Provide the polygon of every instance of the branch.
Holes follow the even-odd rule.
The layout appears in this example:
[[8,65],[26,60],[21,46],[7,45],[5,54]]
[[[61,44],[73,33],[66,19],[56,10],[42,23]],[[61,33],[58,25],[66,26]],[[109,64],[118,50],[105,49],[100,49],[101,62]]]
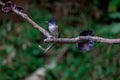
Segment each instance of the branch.
[[49,43],[76,43],[81,41],[86,40],[89,38],[91,38],[96,42],[106,43],[111,44],[116,43],[120,43],[120,39],[111,39],[105,38],[94,36],[95,37],[83,36],[78,36],[80,37],[72,38],[54,38],[56,39],[49,38],[45,39],[44,42]]
[[[33,25],[33,27],[34,27],[39,30],[39,31],[43,33],[43,35],[47,37],[44,41],[44,42],[49,43],[75,43],[79,42],[83,40],[87,40],[89,37],[90,36],[81,36],[73,38],[49,38],[53,36],[47,31],[40,26],[36,23],[26,14],[19,11],[15,9],[13,9],[13,12],[19,15],[29,22],[29,23]],[[107,43],[111,44],[116,43],[120,43],[120,39],[111,39],[105,38],[94,36],[95,37],[91,37],[95,42]],[[0,5],[6,5],[4,3],[0,1]]]
[[[19,15],[29,22],[29,23],[33,25],[33,27],[34,27],[39,30],[39,31],[43,33],[43,35],[47,37],[48,38],[52,37],[52,35],[50,35],[50,33],[44,29],[36,23],[26,14],[19,11],[15,9],[12,9],[12,11],[18,15]],[[5,4],[4,3],[0,1],[0,5],[4,6]]]

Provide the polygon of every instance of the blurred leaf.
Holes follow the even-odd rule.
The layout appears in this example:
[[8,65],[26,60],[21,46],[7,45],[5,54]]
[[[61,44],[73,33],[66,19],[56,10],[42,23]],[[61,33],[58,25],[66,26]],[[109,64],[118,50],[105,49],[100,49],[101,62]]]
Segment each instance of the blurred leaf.
[[110,17],[114,19],[119,18],[120,18],[120,12],[115,12],[117,13],[113,13],[109,14]]
[[12,46],[7,46],[6,51],[8,52],[6,53],[11,53],[13,48]]
[[120,23],[112,23],[112,24],[104,26],[105,27],[101,28],[99,32],[102,33],[103,33],[116,34],[120,32]]
[[115,12],[116,11],[119,4],[120,4],[120,0],[111,0],[109,4],[108,9],[110,12]]

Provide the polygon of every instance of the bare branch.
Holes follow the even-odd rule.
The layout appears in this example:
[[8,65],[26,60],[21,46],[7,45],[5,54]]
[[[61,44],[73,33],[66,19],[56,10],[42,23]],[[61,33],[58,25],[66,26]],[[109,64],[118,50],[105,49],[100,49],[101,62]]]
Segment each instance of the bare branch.
[[37,28],[39,31],[43,33],[43,35],[49,38],[52,37],[49,32],[44,29],[36,23],[30,18],[29,19],[28,15],[21,12],[15,9],[13,11],[17,14],[21,16],[25,19],[31,24],[33,25],[33,27]]
[[[22,17],[26,20],[31,24],[34,26],[32,27],[34,27],[39,30],[39,31],[43,33],[43,35],[47,37],[44,41],[44,42],[49,43],[76,43],[83,40],[87,40],[89,37],[90,36],[81,36],[73,38],[49,38],[53,36],[47,31],[40,26],[36,23],[26,14],[19,11],[15,9],[13,9],[13,13],[14,12]],[[95,37],[91,37],[95,42],[107,43],[111,44],[116,43],[120,43],[120,39],[111,39],[105,38],[94,36]],[[0,5],[4,5],[4,3],[0,1]]]
[[[34,26],[32,27],[34,27],[39,30],[39,31],[43,33],[43,35],[47,37],[48,38],[52,37],[52,35],[50,35],[50,33],[44,29],[36,23],[26,14],[19,11],[15,9],[12,10],[12,11],[17,14],[24,18],[26,20],[31,24]],[[0,1],[0,5],[4,5],[2,6],[6,5],[4,3]]]
[[[48,38],[44,40],[46,43],[75,43],[79,42],[83,40],[88,40],[86,39],[90,38],[90,36],[78,36],[80,37],[72,38],[59,38],[51,39],[53,38]],[[116,43],[120,43],[120,39],[111,39],[105,38],[94,36],[95,37],[91,37],[95,42],[107,43],[111,44]]]

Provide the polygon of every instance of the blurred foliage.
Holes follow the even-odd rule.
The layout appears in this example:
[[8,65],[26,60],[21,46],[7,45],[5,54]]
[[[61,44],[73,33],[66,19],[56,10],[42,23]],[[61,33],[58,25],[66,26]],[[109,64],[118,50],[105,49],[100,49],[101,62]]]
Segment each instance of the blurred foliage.
[[[46,59],[46,57],[43,53],[43,51],[37,46],[40,44],[44,47],[46,47],[51,44],[47,44],[43,42],[43,41],[45,37],[39,31],[35,29],[26,21],[20,21],[16,22],[16,18],[12,20],[10,17],[6,17],[7,14],[4,14],[0,12],[4,17],[5,18],[0,19],[0,80],[22,80],[33,72],[40,67],[44,67],[46,62],[52,59],[56,60],[57,55],[62,54],[62,52],[66,46],[66,45],[70,46],[70,50],[66,52],[67,54],[58,62],[56,67],[54,69],[50,70],[47,71],[46,79],[49,80],[119,80],[120,78],[120,52],[120,45],[118,44],[113,44],[95,43],[94,47],[89,51],[81,53],[75,48],[75,44],[56,45],[51,51],[50,49],[50,55]],[[108,38],[119,38],[120,36],[120,8],[119,3],[120,5],[120,0],[104,0],[106,1],[100,0],[79,0],[81,1],[73,0],[55,0],[57,1],[51,0],[36,0],[31,3],[32,4],[27,5],[25,5],[29,7],[28,11],[26,11],[31,18],[37,23],[44,28],[47,29],[47,24],[44,22],[48,20],[53,16],[57,17],[58,24],[60,28],[60,32],[61,37],[73,37],[78,36],[79,33],[83,30],[88,30],[86,29],[94,30],[96,36],[100,36]],[[10,54],[13,58],[12,62],[4,64],[4,60],[6,60]],[[7,15],[9,16],[13,15],[11,16],[14,18],[13,14]],[[16,53],[13,55],[11,54]]]

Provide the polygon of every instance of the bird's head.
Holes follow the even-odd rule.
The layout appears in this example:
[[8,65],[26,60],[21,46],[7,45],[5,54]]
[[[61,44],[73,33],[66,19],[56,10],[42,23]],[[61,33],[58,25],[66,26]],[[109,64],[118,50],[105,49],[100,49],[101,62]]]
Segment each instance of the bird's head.
[[52,19],[48,21],[48,24],[51,25],[56,25],[56,19],[53,17]]

